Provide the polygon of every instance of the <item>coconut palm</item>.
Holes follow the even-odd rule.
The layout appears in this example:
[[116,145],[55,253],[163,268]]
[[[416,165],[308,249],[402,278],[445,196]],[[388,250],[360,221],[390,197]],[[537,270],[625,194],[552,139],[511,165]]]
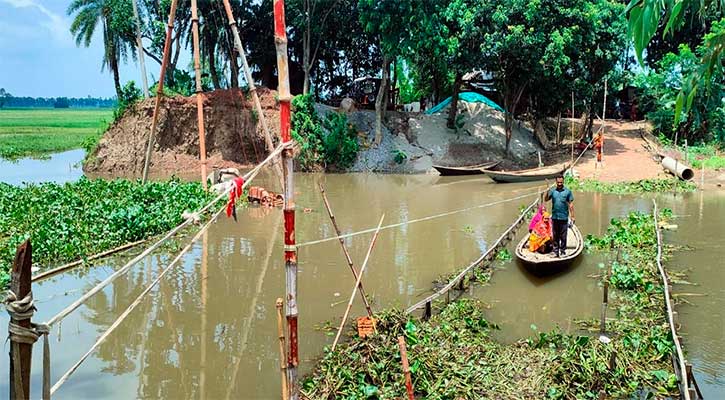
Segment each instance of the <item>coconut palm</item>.
[[129,55],[134,56],[131,46],[134,40],[132,10],[131,5],[128,1],[114,0],[73,0],[66,11],[69,16],[75,14],[70,30],[74,37],[78,46],[82,45],[89,47],[95,32],[100,24],[103,33],[104,53],[102,69],[108,68],[113,74],[115,90],[119,99],[121,94],[121,88],[119,72],[119,62],[125,60]]

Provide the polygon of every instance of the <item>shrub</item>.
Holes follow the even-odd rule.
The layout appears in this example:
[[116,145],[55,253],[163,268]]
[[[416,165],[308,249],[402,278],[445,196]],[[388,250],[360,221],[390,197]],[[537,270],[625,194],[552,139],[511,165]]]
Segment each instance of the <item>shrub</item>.
[[141,97],[141,90],[137,88],[134,81],[130,81],[125,84],[121,90],[121,96],[118,100],[118,104],[114,110],[113,117],[115,121],[121,118],[127,109],[137,102]]

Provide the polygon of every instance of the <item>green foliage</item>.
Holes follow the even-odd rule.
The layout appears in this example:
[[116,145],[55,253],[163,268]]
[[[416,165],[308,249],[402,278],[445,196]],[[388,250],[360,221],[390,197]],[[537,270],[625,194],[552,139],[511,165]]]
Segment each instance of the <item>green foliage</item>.
[[141,99],[141,90],[135,86],[135,82],[132,80],[126,83],[121,90],[118,99],[118,103],[113,113],[113,117],[114,121],[120,120],[127,109],[131,107],[137,102]]
[[619,219],[612,219],[605,235],[598,237],[591,235],[587,235],[587,243],[595,248],[603,250],[625,246],[641,248],[646,247],[650,247],[656,245],[656,238],[653,233],[654,231],[654,219],[651,215],[638,212],[632,212],[627,217]]
[[702,168],[703,164],[706,169],[720,169],[725,168],[725,155],[723,155],[719,145],[712,144],[706,145],[690,146],[687,148],[688,158],[693,168],[698,169]]
[[610,278],[610,283],[615,287],[619,289],[626,290],[624,289],[632,290],[644,285],[644,273],[640,270],[629,264],[621,264],[615,261],[612,265],[612,274]]
[[[467,299],[453,302],[426,322],[414,320],[399,311],[385,311],[376,315],[378,334],[364,339],[354,336],[349,344],[341,343],[334,353],[328,349],[312,375],[302,381],[302,394],[311,399],[335,398],[344,399],[367,399],[374,390],[375,398],[388,399],[405,397],[405,389],[396,337],[405,336],[412,380],[417,398],[434,399],[529,398],[543,398],[547,387],[554,383],[544,373],[553,354],[545,350],[533,350],[524,346],[508,346],[497,343],[491,339],[491,332],[499,328],[485,318],[485,305],[474,300]],[[514,376],[519,377],[515,385],[511,383]],[[527,374],[516,374],[524,369]]]
[[95,140],[105,130],[112,113],[111,109],[72,109],[0,109],[0,157],[13,160],[24,157],[44,157],[52,153],[84,147],[84,144]]
[[295,97],[292,101],[293,110],[291,135],[301,148],[297,159],[302,169],[308,171],[317,169],[321,167],[325,168],[346,169],[355,161],[359,148],[357,134],[353,126],[348,122],[347,115],[343,113],[330,113],[321,119],[315,108],[312,95],[301,95]]
[[393,155],[394,161],[398,164],[402,164],[408,159],[408,155],[403,150],[399,149],[395,149],[394,151],[393,149]]
[[607,193],[616,194],[655,193],[674,192],[693,192],[697,187],[694,183],[687,181],[683,181],[676,178],[666,179],[648,179],[632,182],[620,182],[612,183],[599,181],[590,179],[580,180],[570,176],[565,177],[565,185],[574,191]]
[[513,258],[511,252],[506,248],[505,248],[496,253],[496,260],[503,261],[511,261]]
[[[704,51],[702,46],[695,52],[685,45],[681,45],[677,53],[668,53],[656,64],[654,70],[647,70],[635,76],[633,84],[642,90],[639,99],[642,110],[646,112],[648,119],[652,121],[656,134],[666,137],[671,140],[678,139],[676,144],[681,144],[684,137],[691,143],[725,139],[725,106],[722,101],[725,91],[725,81],[721,76],[714,76],[707,82],[703,80],[697,84],[705,89],[692,93],[693,97],[688,99],[688,113],[677,112],[683,106],[677,100],[687,79],[700,67],[698,54]],[[679,119],[675,121],[675,115],[680,115]]]
[[3,108],[7,101],[11,98],[12,98],[12,94],[11,94],[4,89],[5,88],[0,88],[0,109]]
[[48,267],[82,258],[167,231],[182,222],[181,213],[186,210],[196,210],[213,198],[213,194],[204,191],[198,183],[184,183],[178,180],[163,182],[152,182],[142,185],[137,181],[118,180],[110,181],[81,178],[78,182],[62,184],[48,183],[19,187],[0,183],[0,271],[9,271],[17,246],[30,237],[33,247],[33,261]]

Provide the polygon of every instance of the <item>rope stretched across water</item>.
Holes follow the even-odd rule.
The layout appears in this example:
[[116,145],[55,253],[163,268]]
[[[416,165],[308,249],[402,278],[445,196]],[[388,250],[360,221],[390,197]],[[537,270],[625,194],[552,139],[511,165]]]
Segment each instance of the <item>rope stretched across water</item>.
[[[461,209],[441,213],[433,215],[383,226],[379,230],[383,230],[420,222],[431,220],[464,212],[476,209],[485,208],[530,197],[539,194],[539,191],[535,191],[511,198],[478,205]],[[298,248],[346,238],[365,234],[375,232],[376,228],[370,228],[363,230],[345,234],[302,243],[297,245]]]
[[[91,289],[78,299],[46,322],[46,324],[50,327],[63,319],[69,314],[75,310],[91,297],[121,276],[128,272],[131,268],[148,255],[159,247],[166,241],[192,222],[194,218],[189,218],[170,231],[159,240],[150,246],[140,254],[132,259],[121,268]],[[244,175],[244,188],[258,174],[262,167],[268,163],[289,146],[285,144],[280,144],[264,161]],[[192,214],[199,215],[203,214],[207,211],[215,204],[226,196],[232,187],[231,186],[222,193],[199,210]]]

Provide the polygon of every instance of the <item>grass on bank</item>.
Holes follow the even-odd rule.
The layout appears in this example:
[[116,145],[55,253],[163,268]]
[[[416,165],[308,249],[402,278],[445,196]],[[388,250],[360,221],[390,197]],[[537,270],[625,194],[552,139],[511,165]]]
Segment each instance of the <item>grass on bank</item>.
[[[399,311],[379,312],[378,334],[363,340],[355,335],[333,353],[328,348],[312,374],[302,381],[303,396],[308,399],[382,399],[405,398],[404,378],[396,339],[399,334],[406,337],[412,379],[417,398],[436,399],[598,399],[601,390],[610,398],[647,398],[677,396],[677,386],[670,359],[673,344],[664,315],[663,290],[655,263],[656,243],[653,216],[633,212],[628,217],[614,220],[604,236],[587,238],[590,251],[607,251],[613,247],[620,249],[620,260],[614,265],[610,285],[610,300],[608,334],[612,341],[607,345],[598,340],[598,320],[594,318],[578,321],[579,333],[567,334],[560,331],[539,332],[535,336],[512,345],[500,344],[491,338],[491,331],[499,327],[486,319],[484,306],[475,300],[465,299],[451,303],[427,322],[419,321]],[[614,365],[609,364],[614,350],[617,354]],[[672,215],[663,209],[662,218]]]
[[674,178],[668,179],[648,179],[631,182],[619,182],[613,183],[603,182],[591,179],[586,179],[582,180],[568,176],[565,179],[565,185],[570,189],[574,191],[587,192],[595,192],[615,194],[661,193],[664,192],[690,192],[694,191],[698,188],[694,183]]
[[55,152],[87,147],[96,142],[105,130],[109,121],[112,121],[113,109],[55,109],[17,108],[15,109],[0,109],[0,157],[11,160],[26,157],[43,157]]
[[0,183],[0,287],[4,287],[9,279],[8,274],[18,245],[30,237],[33,248],[33,263],[45,267],[54,266],[73,261],[131,242],[147,238],[167,231],[182,222],[182,213],[186,210],[193,211],[204,205],[216,195],[204,191],[199,183],[186,183],[174,179],[163,182],[150,182],[142,186],[139,181],[90,179],[82,178],[78,181],[61,185],[53,183],[33,184],[21,187]]

